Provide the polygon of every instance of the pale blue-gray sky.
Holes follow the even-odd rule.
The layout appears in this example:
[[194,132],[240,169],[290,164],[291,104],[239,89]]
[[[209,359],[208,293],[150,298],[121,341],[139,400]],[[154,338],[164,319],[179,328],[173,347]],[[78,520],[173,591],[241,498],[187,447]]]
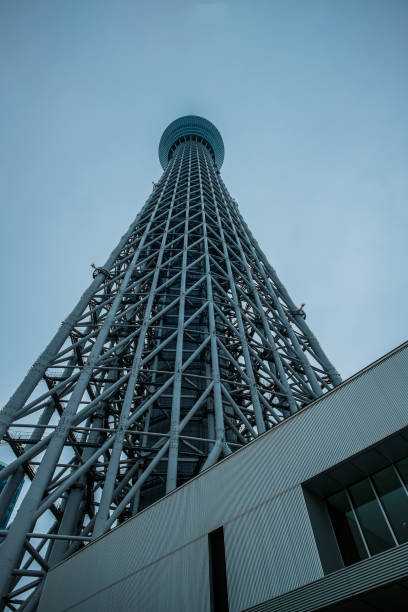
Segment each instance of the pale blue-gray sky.
[[161,175],[156,149],[163,129],[174,119],[185,114],[199,114],[214,122],[223,136],[226,149],[223,178],[268,257],[297,303],[306,302],[307,321],[344,378],[407,339],[407,112],[408,4],[405,0],[191,1],[26,1],[3,0],[0,4],[1,128],[0,165],[2,291],[1,308],[1,401],[9,396],[91,279],[91,262],[102,264],[149,194],[152,181]]

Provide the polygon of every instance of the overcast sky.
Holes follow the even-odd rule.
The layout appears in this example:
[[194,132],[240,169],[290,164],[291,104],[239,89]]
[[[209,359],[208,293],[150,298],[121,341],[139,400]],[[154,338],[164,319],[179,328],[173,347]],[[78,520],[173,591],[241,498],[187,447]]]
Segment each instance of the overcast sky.
[[241,212],[296,303],[306,302],[307,321],[344,379],[407,339],[407,116],[408,2],[391,0],[227,1],[223,2],[90,0],[42,1],[0,1],[1,130],[0,165],[2,293],[1,308],[1,400],[5,402],[91,280],[91,262],[101,265],[144,203],[161,171],[156,151],[161,134],[170,121],[185,114],[200,114],[214,123],[223,135],[226,151],[222,175]]

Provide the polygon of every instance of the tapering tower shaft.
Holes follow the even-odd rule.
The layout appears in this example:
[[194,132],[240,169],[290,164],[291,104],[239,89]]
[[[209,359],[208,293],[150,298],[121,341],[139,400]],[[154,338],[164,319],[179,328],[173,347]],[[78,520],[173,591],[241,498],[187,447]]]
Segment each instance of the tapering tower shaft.
[[46,568],[72,553],[79,546],[107,531],[289,416],[341,381],[304,320],[304,312],[295,306],[243,220],[220,175],[224,152],[221,136],[212,124],[198,117],[184,117],[172,123],[162,136],[159,152],[164,172],[142,210],[104,266],[95,270],[92,283],[0,415],[5,440],[16,457],[0,474],[18,485],[24,471],[31,484],[12,523],[2,535],[0,571],[3,604],[10,609],[35,609]]

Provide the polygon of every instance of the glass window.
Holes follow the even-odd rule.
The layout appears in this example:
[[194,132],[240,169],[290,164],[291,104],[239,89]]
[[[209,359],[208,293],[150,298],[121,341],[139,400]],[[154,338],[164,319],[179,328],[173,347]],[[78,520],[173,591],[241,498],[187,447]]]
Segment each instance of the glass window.
[[343,560],[346,566],[401,544],[408,542],[408,457],[386,467],[329,497],[326,500],[329,514]]
[[406,485],[407,483],[408,485],[408,457],[396,463],[396,466]]
[[327,499],[328,508],[331,520],[343,559],[346,566],[357,562],[368,556],[358,528],[358,526],[351,508],[345,491],[341,491]]
[[395,546],[395,542],[385,520],[384,516],[368,479],[364,479],[349,488],[350,494],[355,511],[371,554],[375,554]]
[[378,494],[380,498],[395,535],[400,544],[408,541],[408,498],[402,484],[397,475],[394,468],[391,466],[374,474],[372,478]]

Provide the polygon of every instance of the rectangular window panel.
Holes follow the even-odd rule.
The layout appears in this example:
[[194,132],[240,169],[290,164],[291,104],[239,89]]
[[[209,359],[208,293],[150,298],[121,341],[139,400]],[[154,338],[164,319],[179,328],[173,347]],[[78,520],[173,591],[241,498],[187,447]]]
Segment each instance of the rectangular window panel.
[[368,479],[366,479],[348,488],[354,508],[362,530],[371,554],[376,554],[395,546],[394,540],[385,520],[384,516]]
[[408,485],[408,457],[396,463],[396,466],[406,485]]
[[347,497],[345,491],[341,491],[327,499],[327,506],[343,560],[346,566],[350,565],[368,557],[365,547]]
[[389,467],[371,476],[395,535],[400,544],[408,541],[408,497],[393,467]]

